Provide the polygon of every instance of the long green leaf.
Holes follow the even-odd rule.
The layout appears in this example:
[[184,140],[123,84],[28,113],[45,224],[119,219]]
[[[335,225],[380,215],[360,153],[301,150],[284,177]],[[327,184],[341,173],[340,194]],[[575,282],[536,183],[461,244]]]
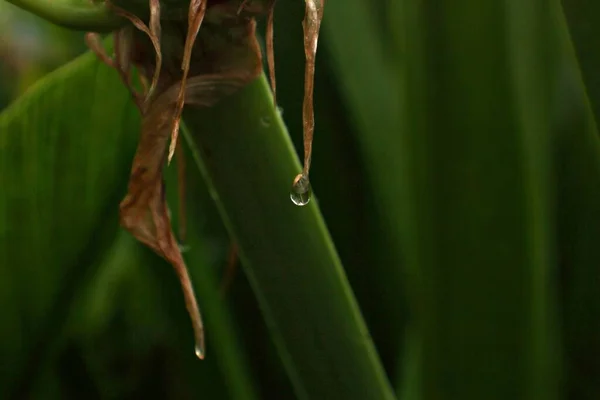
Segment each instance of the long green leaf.
[[34,87],[0,116],[0,180],[3,184],[0,199],[0,267],[2,291],[2,305],[10,335],[3,342],[3,377],[25,372],[34,360],[42,357],[47,346],[40,348],[33,347],[37,341],[40,345],[52,340],[51,334],[62,324],[86,270],[112,240],[117,228],[118,202],[125,188],[131,155],[135,145],[138,119],[119,80],[109,69],[98,64],[92,55],[87,55],[57,71]]
[[81,0],[55,0],[51,1],[41,0],[6,0],[11,3],[58,25],[72,29],[86,31],[108,32],[121,26],[124,22],[122,18],[115,15],[107,6],[105,2],[100,2]]
[[373,137],[373,146],[393,148],[401,160],[400,170],[393,169],[386,158],[372,159],[390,174],[399,173],[404,180],[403,206],[408,210],[403,238],[411,280],[411,307],[415,314],[421,358],[419,391],[423,398],[500,399],[516,398],[555,399],[558,393],[557,350],[553,295],[555,263],[554,244],[552,163],[551,159],[550,100],[554,64],[550,3],[546,1],[485,2],[462,0],[404,2],[392,19],[399,24],[398,59],[405,62],[400,71],[403,94],[402,125],[399,142],[391,137]]
[[220,206],[221,213],[239,247],[242,260],[299,398],[392,399],[393,395],[378,359],[324,223],[319,212],[316,199],[303,208],[294,206],[288,195],[292,179],[300,169],[298,161],[279,115],[274,108],[266,81],[262,77],[210,110],[187,111],[185,118],[193,133],[193,143],[198,149],[198,158],[214,188],[214,196]]
[[387,359],[388,373],[392,376],[402,373],[402,363],[398,363],[406,315],[405,311],[404,280],[402,274],[403,251],[400,240],[404,219],[402,207],[398,207],[398,201],[404,188],[389,172],[398,170],[399,159],[397,154],[399,122],[399,91],[396,84],[397,74],[391,62],[391,51],[384,45],[391,41],[377,25],[375,9],[376,5],[360,0],[350,0],[343,2],[329,2],[327,12],[329,17],[324,20],[325,45],[333,57],[334,75],[338,82],[348,109],[351,121],[358,132],[355,138],[364,161],[365,181],[371,184],[362,190],[373,205],[374,212],[369,213],[368,223],[369,231],[362,240],[370,240],[374,251],[373,262],[368,271],[375,318],[372,324],[376,338],[381,338],[384,352],[380,357]]

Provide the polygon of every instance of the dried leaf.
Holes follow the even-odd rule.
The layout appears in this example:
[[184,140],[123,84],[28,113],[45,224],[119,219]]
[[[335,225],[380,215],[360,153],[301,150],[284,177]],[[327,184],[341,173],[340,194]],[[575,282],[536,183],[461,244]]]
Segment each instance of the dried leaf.
[[308,181],[312,150],[312,146],[314,130],[314,110],[313,101],[315,61],[320,26],[323,16],[323,9],[325,0],[306,0],[306,5],[305,18],[303,22],[304,34],[304,42],[306,62],[305,67],[305,86],[303,108],[303,125],[304,147],[304,156],[303,177]]
[[[273,39],[273,16],[275,0],[269,0],[268,8],[244,1],[234,10],[231,3],[216,5],[242,29],[239,38],[208,56],[203,52],[201,58],[192,59],[192,53],[206,13],[207,0],[191,0],[189,8],[187,32],[184,41],[183,54],[169,54],[181,61],[181,71],[164,71],[162,67],[163,55],[160,45],[161,29],[159,0],[150,0],[150,17],[149,28],[136,16],[113,5],[114,11],[130,20],[134,26],[150,38],[154,51],[154,60],[129,27],[115,33],[115,59],[107,57],[97,35],[86,35],[88,44],[101,60],[118,71],[124,83],[130,90],[142,114],[142,124],[138,146],[133,162],[127,195],[120,205],[121,225],[135,237],[173,265],[181,283],[186,305],[192,321],[196,342],[196,354],[202,359],[205,353],[203,324],[187,269],[171,227],[171,220],[166,202],[163,169],[171,160],[176,148],[180,119],[184,104],[196,107],[208,107],[243,87],[258,76],[262,70],[261,52],[255,33],[256,24],[253,15],[267,12],[267,56],[274,99],[276,90]],[[308,185],[308,179],[314,127],[313,90],[315,59],[319,30],[323,14],[323,0],[306,0],[306,16],[304,22],[306,63],[304,104],[303,109],[304,145],[305,154],[303,175]],[[151,83],[143,95],[135,91],[131,80],[133,64],[141,71],[142,83],[151,76]],[[192,62],[209,66],[194,69],[190,77]],[[184,190],[182,176],[184,166],[180,164],[180,190]],[[181,237],[185,237],[185,224],[181,223]],[[237,52],[242,45],[246,50]],[[204,61],[202,57],[215,57]],[[180,192],[181,202],[185,196]],[[180,209],[186,208],[182,201]]]
[[191,0],[189,9],[188,20],[188,29],[185,42],[183,59],[182,63],[183,77],[182,76],[176,107],[173,118],[173,125],[171,133],[171,143],[168,156],[168,162],[170,162],[175,151],[179,129],[179,124],[184,103],[185,91],[187,77],[189,72],[192,50],[206,12],[207,0]]
[[124,228],[131,232],[134,237],[149,247],[172,264],[182,285],[186,306],[191,317],[196,341],[196,353],[200,358],[204,358],[204,328],[189,275],[178,245],[171,228],[171,222],[166,203],[163,172],[166,150],[171,124],[171,118],[176,102],[175,91],[171,89],[164,92],[148,105],[142,116],[142,125],[138,147],[133,162],[132,171],[127,195],[120,205],[120,220]]
[[[117,14],[127,19],[138,29],[146,34],[151,41],[155,51],[155,55],[154,72],[150,87],[146,94],[144,104],[144,108],[147,107],[150,100],[153,96],[159,81],[162,63],[162,53],[160,43],[160,36],[161,32],[160,25],[160,5],[159,0],[150,0],[150,28],[139,18],[128,11],[116,6],[109,1],[105,3]],[[116,43],[120,42],[117,37]],[[127,72],[129,75],[129,68]]]
[[266,44],[267,60],[269,72],[269,78],[274,100],[275,105],[276,103],[276,79],[275,70],[274,47],[274,9],[275,11],[276,0],[270,0],[267,14],[266,37]]

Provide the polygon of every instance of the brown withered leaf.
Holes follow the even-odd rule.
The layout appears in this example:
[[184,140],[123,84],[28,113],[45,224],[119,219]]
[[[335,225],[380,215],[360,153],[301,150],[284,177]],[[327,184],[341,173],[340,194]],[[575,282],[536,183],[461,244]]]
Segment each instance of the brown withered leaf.
[[[183,104],[198,107],[208,107],[246,85],[260,74],[262,65],[260,50],[255,34],[255,23],[253,19],[243,20],[242,38],[235,43],[237,53],[244,54],[239,63],[232,60],[228,53],[229,49],[225,48],[213,53],[211,62],[198,61],[201,66],[191,70],[197,75],[188,77],[192,61],[192,48],[202,20],[203,6],[198,0],[190,6],[194,8],[194,14],[190,18],[191,25],[185,39],[184,54],[180,55],[183,71],[160,70],[161,56],[150,57],[139,38],[131,34],[131,28],[125,28],[115,33],[115,58],[106,55],[97,35],[88,34],[86,38],[91,49],[106,63],[117,70],[123,81],[131,92],[142,115],[141,131],[137,150],[133,161],[127,194],[120,205],[120,224],[137,239],[173,265],[181,284],[187,309],[192,321],[196,343],[196,353],[200,359],[205,355],[204,329],[202,319],[188,272],[177,241],[171,227],[171,220],[166,202],[163,170],[169,159],[168,144],[172,135],[174,122],[179,120]],[[132,20],[133,25],[149,36],[156,53],[160,52],[159,43],[160,26],[157,17],[150,19],[151,28],[146,27],[142,21],[123,12],[121,13]],[[146,79],[153,79],[150,87],[143,96],[135,90],[131,81],[131,70],[134,64]],[[152,9],[159,13],[160,8],[156,6]],[[247,49],[239,53],[240,46]]]
[[278,0],[270,0],[267,13],[267,20],[265,37],[266,45],[267,61],[269,73],[269,78],[273,95],[274,103],[277,104],[276,97],[276,80],[275,69],[274,46],[274,14],[276,2]]
[[[114,11],[130,20],[132,24],[149,38],[153,51],[149,51],[143,40],[129,27],[121,29],[114,34],[115,58],[106,55],[98,37],[92,33],[85,36],[88,44],[101,60],[117,70],[141,112],[142,122],[139,143],[133,162],[127,194],[120,205],[120,219],[122,226],[136,238],[173,265],[181,284],[187,309],[193,324],[197,356],[202,359],[205,354],[204,327],[189,275],[177,241],[171,227],[171,220],[166,202],[163,169],[170,161],[177,147],[177,137],[182,110],[185,104],[194,107],[210,107],[221,99],[235,92],[256,78],[262,72],[262,56],[255,32],[256,24],[254,19],[256,15],[267,15],[267,58],[274,99],[276,90],[273,42],[273,25],[275,0],[268,0],[266,10],[261,3],[242,0],[215,0],[210,9],[225,16],[222,25],[215,30],[214,21],[211,33],[198,41],[209,4],[207,0],[191,0],[188,13],[187,31],[181,39],[181,54],[174,54],[171,48],[168,54],[161,47],[161,37],[160,0],[149,0],[150,10],[149,26],[133,14],[114,6]],[[306,60],[304,105],[303,103],[304,165],[301,177],[308,184],[314,127],[313,90],[315,58],[320,25],[323,15],[324,0],[306,0],[306,15],[303,23]],[[135,89],[131,79],[133,65],[138,68],[145,93],[140,93]],[[212,46],[210,35],[222,35],[216,42],[226,44],[221,47]],[[200,47],[198,56],[191,54],[196,47]],[[171,65],[180,65],[181,69],[167,68]]]
[[306,61],[305,72],[305,86],[303,108],[304,159],[303,176],[308,178],[311,160],[313,136],[314,132],[314,111],[313,100],[314,84],[315,62],[320,26],[323,17],[324,5],[325,0],[306,0],[306,5],[305,18],[303,22],[304,36],[304,44]]
[[[120,205],[120,218],[122,226],[130,232],[137,239],[149,247],[172,264],[181,282],[188,311],[192,320],[197,346],[197,354],[202,359],[204,354],[204,330],[200,314],[186,266],[171,227],[171,222],[166,203],[163,171],[167,154],[167,144],[170,136],[172,116],[178,100],[179,83],[172,86],[153,101],[142,115],[142,126],[138,148],[134,158],[127,195]],[[211,106],[222,97],[234,92],[254,78],[243,73],[238,76],[202,76],[190,78],[186,86],[186,102],[198,106]]]
[[180,119],[184,104],[184,99],[186,87],[186,81],[189,73],[192,51],[206,12],[207,0],[191,0],[190,3],[188,17],[188,28],[184,46],[184,53],[181,67],[183,71],[183,75],[180,84],[175,111],[173,117],[173,124],[170,137],[171,141],[168,156],[168,162],[170,162],[174,154],[178,137]]

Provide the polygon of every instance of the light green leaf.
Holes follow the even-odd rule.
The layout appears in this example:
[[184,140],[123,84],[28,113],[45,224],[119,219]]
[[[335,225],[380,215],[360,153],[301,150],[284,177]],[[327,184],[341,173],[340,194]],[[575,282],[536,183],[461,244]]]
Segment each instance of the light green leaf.
[[102,32],[108,32],[121,26],[125,22],[122,18],[117,16],[107,7],[106,3],[102,1],[82,0],[54,0],[50,1],[42,0],[6,0],[19,7],[58,25],[75,30]]

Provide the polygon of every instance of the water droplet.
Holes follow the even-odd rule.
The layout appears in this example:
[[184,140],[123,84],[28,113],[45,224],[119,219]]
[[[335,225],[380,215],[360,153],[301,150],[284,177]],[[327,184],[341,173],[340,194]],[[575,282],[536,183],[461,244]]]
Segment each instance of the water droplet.
[[310,201],[312,193],[312,189],[308,177],[302,174],[298,174],[295,179],[290,193],[290,197],[293,203],[298,206],[303,206],[307,205]]
[[260,118],[260,122],[262,126],[266,128],[270,127],[271,123],[271,117],[267,116],[264,116]]
[[202,360],[203,358],[204,360],[205,353],[203,348],[204,347],[199,344],[196,344],[195,349],[195,353],[198,358]]
[[277,105],[276,109],[279,115],[279,116],[283,116],[284,110],[282,107],[278,106]]

